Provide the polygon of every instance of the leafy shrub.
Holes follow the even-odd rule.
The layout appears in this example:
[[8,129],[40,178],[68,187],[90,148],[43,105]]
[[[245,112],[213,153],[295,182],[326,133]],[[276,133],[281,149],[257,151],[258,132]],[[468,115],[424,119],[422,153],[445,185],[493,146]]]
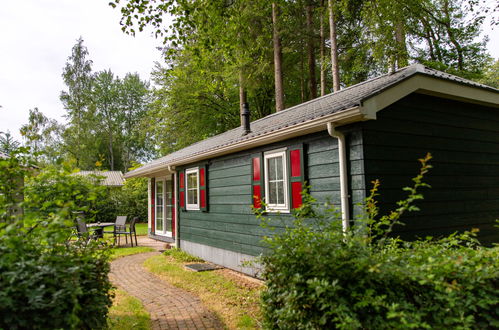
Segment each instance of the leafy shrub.
[[[73,210],[85,207],[84,202],[90,200],[87,191],[69,192],[62,182],[57,180],[42,184],[41,180],[38,185],[44,188],[51,186],[55,191],[39,189],[51,199],[44,201],[43,197],[32,194],[30,198],[41,203],[36,212],[28,212],[24,215],[12,214],[7,211],[22,203],[16,198],[1,198],[0,208],[3,212],[0,221],[0,328],[5,329],[77,329],[97,329],[105,326],[108,308],[111,304],[110,282],[108,276],[109,271],[108,252],[97,243],[73,242],[68,241],[73,223],[68,217]],[[10,159],[0,164],[0,177],[14,173],[21,179],[29,173],[23,162]],[[23,189],[2,180],[0,184],[0,191],[9,193],[9,189]]]
[[107,311],[111,304],[111,298],[110,294],[111,284],[108,279],[109,267],[107,260],[107,254],[101,250],[94,244],[85,245],[79,244],[63,244],[47,243],[43,244],[33,236],[35,232],[27,235],[25,231],[17,228],[3,233],[0,237],[0,310],[0,328],[11,329],[30,328],[34,329],[81,328],[95,329],[100,328],[106,323]]
[[414,187],[408,188],[409,196],[399,203],[399,208],[386,216],[378,217],[374,198],[377,193],[377,183],[368,201],[365,219],[360,219],[355,227],[343,234],[337,211],[329,205],[325,210],[315,206],[311,197],[305,194],[306,204],[296,214],[294,225],[266,240],[270,248],[268,253],[262,257],[264,268],[263,276],[268,286],[261,296],[265,327],[287,329],[358,328],[381,329],[432,328],[442,329],[453,328],[499,328],[499,248],[482,248],[473,237],[473,233],[456,234],[440,240],[427,239],[413,242],[404,242],[389,236],[392,227],[404,212],[417,210],[413,202],[422,198],[417,189],[426,185],[421,180],[429,168],[426,157],[423,161],[422,172],[414,180]]
[[25,189],[25,204],[26,212],[41,217],[49,217],[55,214],[63,215],[67,218],[74,218],[75,214],[84,213],[88,222],[98,220],[103,222],[106,217],[106,221],[110,212],[114,213],[114,209],[110,208],[109,194],[107,188],[98,184],[98,180],[91,178],[72,174],[71,168],[65,167],[48,166],[39,170],[32,176],[26,180]]
[[111,197],[116,208],[116,212],[122,215],[127,215],[131,219],[134,217],[138,217],[141,222],[147,222],[148,217],[147,213],[148,193],[147,178],[132,178],[126,180],[124,185],[121,189],[117,189],[112,192]]

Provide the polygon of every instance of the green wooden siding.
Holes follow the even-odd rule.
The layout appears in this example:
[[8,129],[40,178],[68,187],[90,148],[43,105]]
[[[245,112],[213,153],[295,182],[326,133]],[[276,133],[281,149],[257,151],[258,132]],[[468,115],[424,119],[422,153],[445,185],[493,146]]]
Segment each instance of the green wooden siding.
[[446,100],[429,96],[413,94],[379,112],[377,120],[363,123],[362,133],[367,185],[368,190],[371,181],[377,178],[381,180],[381,205],[384,212],[394,207],[396,202],[405,195],[400,188],[411,185],[411,178],[418,173],[419,165],[417,160],[430,151],[433,156],[433,167],[425,180],[433,187],[423,191],[425,199],[417,205],[422,209],[405,217],[406,226],[397,228],[397,233],[404,237],[423,236],[436,236],[469,229],[473,227],[480,229],[480,238],[486,243],[499,240],[499,232],[493,227],[495,219],[499,219],[499,110],[455,101]]
[[[191,211],[180,212],[179,227],[180,239],[251,255],[259,255],[263,250],[261,240],[266,235],[271,235],[273,232],[260,226],[260,221],[253,214],[251,210],[252,201],[251,190],[251,156],[257,152],[263,152],[302,143],[305,149],[305,163],[309,165],[305,172],[308,182],[311,186],[311,193],[321,202],[329,201],[339,207],[340,203],[337,144],[336,139],[329,136],[325,131],[298,139],[291,140],[265,147],[210,160],[208,164],[208,188],[209,212]],[[272,218],[272,225],[279,231],[293,220],[289,214],[269,214],[268,217]],[[357,149],[350,153],[352,162],[357,162],[362,159],[362,153],[357,151],[361,137],[358,131],[352,140]],[[363,164],[352,164],[360,175]],[[358,183],[361,179],[355,178],[356,189],[360,189],[364,186]],[[197,164],[191,164],[184,168],[192,167]]]

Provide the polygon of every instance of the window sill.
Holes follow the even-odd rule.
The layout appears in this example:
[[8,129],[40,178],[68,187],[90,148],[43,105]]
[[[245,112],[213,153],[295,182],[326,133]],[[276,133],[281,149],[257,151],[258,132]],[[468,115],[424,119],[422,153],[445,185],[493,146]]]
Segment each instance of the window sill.
[[269,213],[283,213],[288,214],[292,212],[288,209],[280,209],[268,208],[264,210],[266,211],[264,212]]

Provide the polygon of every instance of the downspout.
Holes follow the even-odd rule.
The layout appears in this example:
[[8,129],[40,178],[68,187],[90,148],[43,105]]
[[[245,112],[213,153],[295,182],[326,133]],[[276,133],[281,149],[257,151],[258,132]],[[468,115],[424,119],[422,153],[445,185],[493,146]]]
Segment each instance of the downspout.
[[348,184],[347,162],[346,153],[346,146],[345,137],[343,133],[337,130],[332,122],[327,122],[327,129],[330,136],[336,138],[338,142],[339,164],[340,186],[341,203],[342,223],[342,227],[344,232],[348,231],[349,225],[349,207]]

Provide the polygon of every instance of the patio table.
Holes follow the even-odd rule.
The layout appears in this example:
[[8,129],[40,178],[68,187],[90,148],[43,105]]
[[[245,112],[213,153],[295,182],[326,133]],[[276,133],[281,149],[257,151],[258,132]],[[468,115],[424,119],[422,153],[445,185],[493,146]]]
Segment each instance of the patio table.
[[113,226],[116,224],[112,222],[99,222],[97,223],[91,223],[87,224],[87,227],[91,228],[95,228],[94,230],[96,234],[97,237],[102,238],[103,238],[103,231],[104,227]]

